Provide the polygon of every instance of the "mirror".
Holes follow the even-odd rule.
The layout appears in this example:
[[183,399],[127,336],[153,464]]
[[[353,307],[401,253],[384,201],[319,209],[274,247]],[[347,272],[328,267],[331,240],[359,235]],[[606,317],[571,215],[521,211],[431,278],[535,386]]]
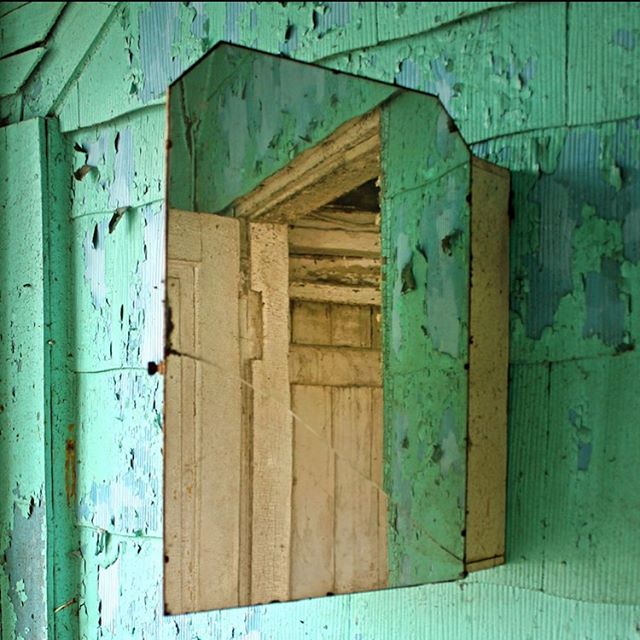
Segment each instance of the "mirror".
[[504,559],[508,286],[508,172],[473,157],[441,105],[434,97],[222,43],[171,86],[168,108],[165,418],[165,611],[171,614],[455,579],[469,570],[499,565]]

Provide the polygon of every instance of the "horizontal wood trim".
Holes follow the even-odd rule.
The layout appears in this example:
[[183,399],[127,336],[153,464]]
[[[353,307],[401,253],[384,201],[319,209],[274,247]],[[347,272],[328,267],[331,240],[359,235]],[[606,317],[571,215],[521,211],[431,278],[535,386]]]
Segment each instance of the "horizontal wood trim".
[[337,229],[359,231],[380,232],[380,214],[366,211],[352,210],[329,207],[324,207],[306,216],[295,221],[295,226],[300,227],[320,229]]
[[380,287],[381,279],[381,262],[380,258],[361,257],[321,256],[295,255],[290,257],[289,266],[289,277],[291,283],[305,282],[309,283]]
[[354,305],[371,305],[380,306],[381,302],[380,288],[370,287],[338,286],[329,284],[303,283],[292,283],[289,288],[290,299]]
[[231,206],[235,216],[249,218],[256,221],[279,223],[289,223],[323,206],[367,181],[378,176],[380,171],[379,152],[380,142],[379,135],[380,113],[377,109],[363,116],[350,120],[319,144],[297,156],[290,164],[267,179],[249,194],[235,201]]
[[291,345],[289,357],[289,366],[290,380],[292,384],[339,386],[381,386],[382,379],[381,368],[381,356],[380,351],[342,347],[324,347]]
[[311,255],[332,255],[349,256],[380,257],[381,253],[380,233],[338,230],[321,230],[308,228],[292,227],[289,233],[289,248],[292,255],[306,254]]

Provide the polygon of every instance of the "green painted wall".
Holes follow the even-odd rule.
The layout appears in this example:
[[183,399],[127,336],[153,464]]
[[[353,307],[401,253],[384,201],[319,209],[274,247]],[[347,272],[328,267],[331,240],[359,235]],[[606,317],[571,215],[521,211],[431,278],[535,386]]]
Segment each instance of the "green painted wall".
[[[634,348],[640,334],[640,9],[639,3],[235,3],[69,3],[53,21],[18,20],[23,3],[2,3],[0,29],[19,24],[21,47],[40,46],[44,29],[46,52],[16,93],[0,98],[1,131],[0,342],[0,487],[0,592],[2,638],[35,638],[49,624],[51,638],[350,638],[635,638],[640,625],[640,476],[637,471],[640,357]],[[513,178],[508,564],[457,582],[174,618],[162,617],[161,419],[162,393],[159,378],[146,375],[146,362],[161,358],[161,296],[164,100],[166,86],[221,38],[438,94],[476,153],[511,169]],[[112,234],[108,226],[117,207],[128,208]],[[68,477],[75,472],[77,491],[67,502]],[[50,115],[58,117],[63,136],[52,121],[19,121]],[[80,181],[71,174],[85,164],[90,168]]]

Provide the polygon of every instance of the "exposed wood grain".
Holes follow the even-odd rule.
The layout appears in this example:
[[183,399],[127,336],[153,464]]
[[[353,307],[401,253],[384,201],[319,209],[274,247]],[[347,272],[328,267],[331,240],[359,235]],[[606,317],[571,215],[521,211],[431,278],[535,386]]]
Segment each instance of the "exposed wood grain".
[[289,357],[291,383],[313,385],[352,386],[381,386],[380,352],[371,350],[340,347],[321,347],[292,345]]
[[379,112],[375,110],[365,115],[353,119],[338,128],[326,139],[298,156],[283,169],[267,179],[248,195],[236,200],[232,205],[235,215],[268,222],[284,223],[293,221],[330,202],[340,195],[379,175]]
[[338,286],[326,284],[321,284],[293,283],[289,288],[289,296],[294,300],[322,301],[328,303],[366,305],[380,305],[380,292],[378,288],[368,287]]
[[303,426],[296,426],[296,430],[309,428],[328,442],[331,442],[332,406],[332,395],[330,386],[312,386],[291,384],[291,392],[292,410],[299,423]]
[[325,433],[321,431],[314,432],[296,423],[294,439],[294,459],[291,536],[291,598],[321,596],[333,591],[334,573],[334,455]]
[[357,305],[339,304],[333,304],[331,307],[331,343],[335,346],[346,346],[366,348],[371,348],[371,307]]
[[[372,480],[377,486],[382,487],[383,483],[384,446],[383,413],[383,390],[380,388],[372,388],[371,409],[371,421],[372,425],[371,430],[372,435],[371,450],[371,461],[370,476]],[[385,556],[386,554],[386,545],[385,547]]]
[[320,283],[354,286],[368,286],[379,287],[381,280],[381,262],[379,258],[352,257],[340,256],[325,256],[319,255],[313,256],[295,255],[290,258],[290,283],[306,282],[311,283]]
[[381,251],[380,236],[377,232],[348,231],[339,229],[331,229],[323,230],[293,226],[290,231],[289,238],[291,254],[324,255],[355,256],[363,256],[379,259]]
[[371,469],[372,433],[372,403],[370,387],[334,387],[332,391],[332,415],[333,445],[337,453],[344,461],[349,463],[357,472],[365,478],[369,478]]
[[[167,528],[165,538],[165,607],[171,613],[234,606],[238,605],[239,524],[241,445],[240,433],[241,407],[238,294],[239,290],[239,226],[237,220],[171,210],[168,217],[168,247],[167,294],[173,326],[169,339],[173,352],[167,358],[168,371],[165,386],[165,520]],[[196,239],[200,252],[181,242],[185,235]]]
[[331,345],[331,310],[329,305],[311,300],[309,301],[301,301],[296,299],[292,296],[291,314],[292,328],[292,343],[299,344]]
[[378,567],[378,490],[372,483],[354,469],[349,462],[338,457],[336,461],[335,553],[335,593],[345,593],[368,589],[379,584]]
[[258,391],[254,393],[253,446],[253,479],[251,598],[254,603],[290,599],[290,563],[292,470],[292,421],[290,410],[289,368],[287,358],[290,336],[289,328],[287,227],[282,225],[256,223],[250,225],[251,289],[262,293],[262,310],[263,342],[262,358],[252,362],[253,385]]
[[466,537],[465,559],[467,563],[478,563],[467,568],[484,568],[483,560],[502,557],[504,552],[506,491],[508,333],[509,279],[508,256],[508,219],[509,175],[508,171],[474,159],[472,167],[472,220],[471,224],[472,258],[470,301],[469,393],[468,422]]
[[[217,216],[197,214],[202,228],[202,264],[197,277],[198,294],[196,331],[198,352],[215,364],[198,363],[200,410],[197,457],[198,483],[199,536],[198,545],[198,610],[234,606],[238,603],[240,480],[242,452],[241,444],[242,401],[239,328],[240,246],[238,221]],[[212,580],[212,569],[216,577]]]
[[306,216],[299,218],[294,221],[294,226],[299,227],[321,229],[333,229],[370,232],[375,232],[379,231],[380,225],[380,214],[368,211],[361,211],[357,209],[348,209],[339,207],[332,205],[328,205],[310,213]]

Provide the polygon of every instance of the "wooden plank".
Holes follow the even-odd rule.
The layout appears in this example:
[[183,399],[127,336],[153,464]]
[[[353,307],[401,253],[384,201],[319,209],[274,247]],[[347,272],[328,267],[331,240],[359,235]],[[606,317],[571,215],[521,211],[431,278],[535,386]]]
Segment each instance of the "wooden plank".
[[334,579],[334,455],[325,434],[317,431],[312,431],[296,422],[295,434],[292,509],[291,559],[291,598],[322,596],[333,591]]
[[372,388],[371,411],[372,431],[371,454],[371,463],[370,476],[372,480],[378,487],[382,488],[383,484],[384,443],[383,414],[383,393],[381,388]]
[[241,462],[243,454],[241,447],[242,401],[239,328],[240,248],[239,225],[236,220],[210,215],[194,214],[199,218],[202,229],[202,262],[197,281],[197,342],[199,354],[215,363],[198,363],[200,406],[198,465],[199,500],[198,597],[197,610],[237,606],[238,601],[240,485]]
[[289,238],[291,254],[325,255],[352,256],[361,256],[379,258],[381,254],[380,234],[375,232],[349,231],[336,229],[322,230],[294,226],[290,229]]
[[[171,210],[168,217],[168,254],[176,258],[167,261],[167,296],[173,327],[168,339],[174,352],[168,356],[165,386],[165,554],[167,558],[165,574],[165,608],[171,613],[238,606],[239,532],[242,403],[240,378],[239,331],[239,224],[237,220]],[[201,247],[199,262],[186,260],[197,256],[192,247],[182,244],[185,234],[198,240],[196,246]]]
[[252,362],[252,382],[256,390],[254,394],[253,447],[253,512],[251,584],[251,599],[253,603],[290,599],[290,567],[292,468],[292,420],[290,410],[289,374],[287,356],[289,345],[288,256],[286,225],[262,224],[250,224],[251,288],[262,295],[262,314],[263,340],[262,359]]
[[356,471],[349,462],[337,456],[336,461],[336,490],[335,535],[335,593],[346,593],[367,590],[379,584],[378,567],[378,490],[370,481]]
[[370,232],[379,232],[380,228],[380,214],[368,211],[361,211],[357,209],[349,209],[328,205],[310,213],[306,216],[299,218],[295,220],[295,226],[300,227],[320,229],[333,229],[352,230]]
[[472,166],[472,220],[471,224],[472,258],[470,304],[469,386],[468,429],[466,542],[465,557],[466,563],[475,563],[504,555],[506,489],[506,459],[507,409],[509,269],[508,264],[508,219],[509,175],[508,171],[474,159]]
[[366,478],[370,477],[371,468],[372,434],[372,408],[371,387],[334,387],[332,391],[332,427],[333,445],[339,457],[350,464],[359,474]]
[[331,310],[329,305],[320,302],[293,300],[292,305],[291,319],[292,321],[292,343],[297,344],[304,344],[327,345],[331,345]]
[[371,342],[372,348],[377,349],[382,349],[382,317],[381,308],[377,307],[371,307],[371,329],[372,333]]
[[66,2],[30,2],[8,13],[0,18],[0,58],[12,53],[45,41],[50,30]]
[[378,579],[377,588],[383,588],[388,586],[388,576],[389,572],[388,565],[387,523],[388,517],[388,497],[379,484],[377,485],[378,511],[378,525],[377,532],[378,552],[377,556],[378,566]]
[[[305,425],[327,441],[331,441],[332,401],[331,386],[311,386],[291,384],[291,393],[292,410],[298,425]],[[296,426],[296,430],[300,427]]]
[[289,294],[291,299],[298,300],[305,300],[329,303],[364,305],[375,305],[379,306],[381,302],[381,294],[378,288],[371,287],[339,286],[327,284],[303,283],[292,283],[289,288]]
[[0,60],[0,96],[7,96],[16,93],[24,83],[44,55],[46,51],[45,47],[39,47]]
[[335,346],[348,346],[366,348],[371,348],[371,307],[357,305],[337,304],[331,305],[331,343]]
[[[167,254],[168,260],[176,260],[198,262],[202,259],[202,231],[198,218],[197,222],[192,216],[185,215],[177,210],[171,209],[169,213],[169,219],[171,223],[171,235],[170,240],[167,245]],[[207,215],[205,214],[193,214],[196,215]]]
[[381,386],[381,376],[380,353],[373,350],[338,347],[322,347],[293,345],[290,350],[289,357],[290,382],[297,384],[316,385],[349,386]]
[[293,255],[290,260],[290,283],[297,283],[307,282],[311,283],[379,287],[381,282],[381,262],[379,257],[354,257],[317,255],[313,256],[301,255]]
[[379,131],[380,115],[377,109],[369,113],[351,120],[338,128],[322,142],[298,155],[290,164],[267,179],[248,195],[240,198],[231,205],[236,216],[257,219],[266,222],[287,223],[304,216],[369,180],[379,175]]

